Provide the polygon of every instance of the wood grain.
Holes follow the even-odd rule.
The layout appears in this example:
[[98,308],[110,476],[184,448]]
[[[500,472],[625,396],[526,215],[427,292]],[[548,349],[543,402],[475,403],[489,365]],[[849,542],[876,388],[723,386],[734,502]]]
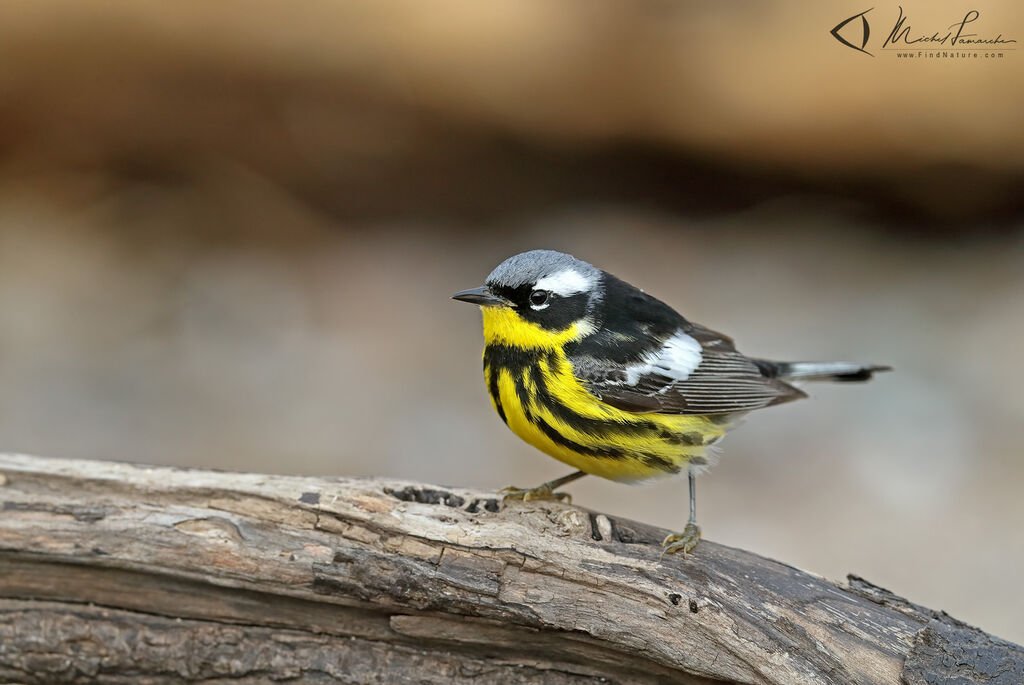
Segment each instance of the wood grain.
[[558,503],[514,503],[502,508],[492,493],[378,479],[327,479],[194,470],[0,454],[0,683],[269,682],[289,678],[318,683],[839,683],[987,682],[1004,684],[1024,682],[1024,650],[855,578],[844,587],[779,562],[705,541],[688,558],[661,557],[658,543],[667,531]]

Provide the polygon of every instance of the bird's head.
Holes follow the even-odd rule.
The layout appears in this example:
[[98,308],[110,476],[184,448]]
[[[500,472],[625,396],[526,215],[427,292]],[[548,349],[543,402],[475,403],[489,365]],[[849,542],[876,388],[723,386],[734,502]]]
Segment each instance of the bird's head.
[[484,286],[455,293],[452,298],[479,305],[483,311],[485,340],[489,343],[501,343],[530,348],[554,348],[568,341],[584,337],[595,330],[593,313],[602,296],[602,272],[590,264],[563,253],[547,250],[534,250],[512,256],[498,265],[487,278]]

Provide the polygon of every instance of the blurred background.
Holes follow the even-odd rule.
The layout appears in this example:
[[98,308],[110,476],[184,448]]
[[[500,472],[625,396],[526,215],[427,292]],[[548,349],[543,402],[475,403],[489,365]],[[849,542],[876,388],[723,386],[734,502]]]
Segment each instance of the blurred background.
[[[905,60],[877,48],[897,16],[896,4],[871,10],[872,56],[842,46],[828,31],[864,7],[839,3],[723,3],[502,0],[487,3],[388,1],[169,3],[91,2],[0,3],[0,449],[47,455],[300,474],[387,476],[494,489],[538,484],[567,470],[513,437],[492,411],[482,385],[480,313],[448,297],[478,284],[500,260],[538,246],[570,251],[657,295],[697,322],[730,334],[747,354],[782,359],[845,359],[891,364],[897,369],[868,385],[812,386],[810,400],[755,413],[723,443],[722,462],[699,482],[699,511],[706,535],[839,580],[849,571],[1011,640],[1024,642],[1024,454],[1024,362],[1024,53],[1007,47],[1002,58]],[[678,529],[686,518],[685,480],[637,488],[587,478],[571,488],[577,504]],[[1024,40],[1024,13],[1017,2],[990,0],[981,7],[975,33]],[[960,19],[967,9],[902,3],[912,25],[929,34]]]

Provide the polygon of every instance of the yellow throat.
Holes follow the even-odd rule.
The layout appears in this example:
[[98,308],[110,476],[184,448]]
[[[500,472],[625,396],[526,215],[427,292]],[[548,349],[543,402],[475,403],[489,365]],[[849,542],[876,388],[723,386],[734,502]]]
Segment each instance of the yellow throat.
[[493,406],[501,418],[516,435],[543,452],[582,471],[617,481],[642,481],[679,472],[689,464],[706,464],[706,447],[724,434],[725,426],[704,416],[645,414],[624,411],[599,400],[575,374],[564,349],[566,344],[581,339],[596,329],[587,319],[575,322],[564,330],[552,331],[522,319],[512,307],[484,306],[483,310],[485,378]]

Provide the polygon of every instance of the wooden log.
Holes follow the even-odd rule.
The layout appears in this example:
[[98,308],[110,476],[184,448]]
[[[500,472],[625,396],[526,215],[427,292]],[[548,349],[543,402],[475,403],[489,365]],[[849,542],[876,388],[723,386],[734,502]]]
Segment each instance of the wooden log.
[[659,542],[667,531],[560,503],[513,503],[502,508],[493,493],[380,479],[310,478],[196,470],[0,454],[0,683],[256,683],[295,679],[316,683],[759,683],[898,683],[981,682],[1005,685],[1024,682],[1024,649],[850,576],[846,587],[752,553],[704,541],[689,557],[661,556]]

